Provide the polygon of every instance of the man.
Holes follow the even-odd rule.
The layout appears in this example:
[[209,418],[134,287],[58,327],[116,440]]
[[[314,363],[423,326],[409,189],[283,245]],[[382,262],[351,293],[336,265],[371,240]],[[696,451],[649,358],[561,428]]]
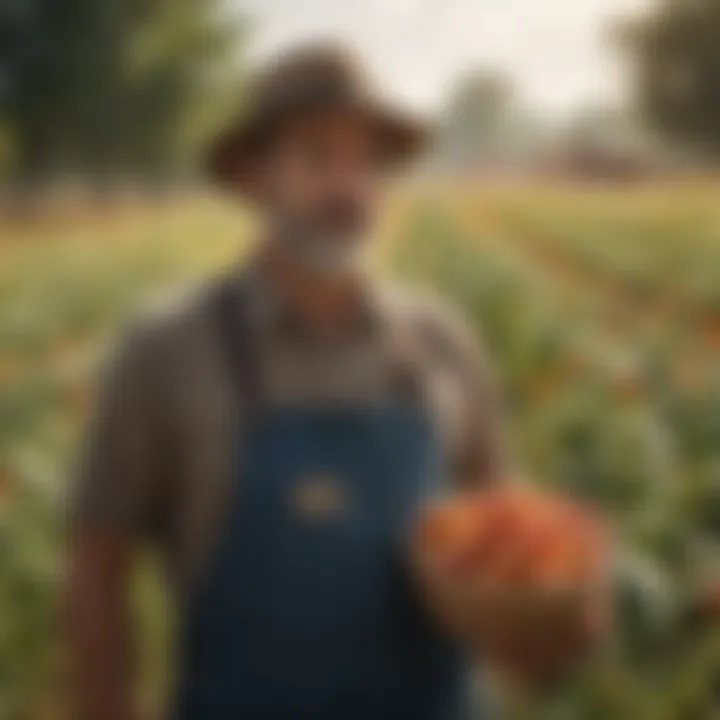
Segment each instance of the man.
[[[491,383],[469,333],[433,306],[380,288],[363,273],[361,257],[386,174],[418,153],[427,138],[426,129],[373,94],[350,59],[330,47],[308,47],[286,54],[257,76],[245,116],[214,145],[210,165],[216,181],[254,203],[265,220],[264,239],[249,266],[215,282],[179,306],[144,323],[127,337],[112,367],[83,462],[72,533],[69,598],[78,720],[127,720],[131,719],[131,630],[125,608],[126,581],[139,540],[151,537],[164,552],[181,619],[178,643],[180,673],[173,705],[177,720],[445,719],[462,717],[465,700],[462,654],[432,627],[404,574],[403,537],[418,506],[443,486],[483,486],[501,477],[501,450]],[[568,618],[568,632],[573,635],[577,618]]]

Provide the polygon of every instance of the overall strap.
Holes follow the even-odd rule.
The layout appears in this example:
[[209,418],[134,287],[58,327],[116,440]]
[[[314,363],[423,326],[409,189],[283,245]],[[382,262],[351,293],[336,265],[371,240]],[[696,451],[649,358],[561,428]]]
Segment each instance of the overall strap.
[[245,279],[232,276],[223,279],[213,300],[219,340],[224,359],[242,420],[244,425],[253,418],[260,405],[261,400],[260,381],[260,371],[255,340],[248,315],[247,288]]

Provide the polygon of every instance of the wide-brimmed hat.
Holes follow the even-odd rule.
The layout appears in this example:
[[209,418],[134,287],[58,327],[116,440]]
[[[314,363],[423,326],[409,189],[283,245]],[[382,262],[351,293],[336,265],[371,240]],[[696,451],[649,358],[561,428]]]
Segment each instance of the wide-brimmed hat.
[[242,190],[243,185],[241,168],[288,120],[308,112],[328,108],[347,109],[364,118],[374,127],[383,161],[391,167],[415,158],[426,146],[431,131],[428,124],[404,109],[389,102],[369,80],[356,56],[344,48],[326,44],[313,44],[295,48],[280,55],[258,71],[250,81],[239,117],[217,136],[211,145],[207,160],[208,171],[214,181],[224,186]]

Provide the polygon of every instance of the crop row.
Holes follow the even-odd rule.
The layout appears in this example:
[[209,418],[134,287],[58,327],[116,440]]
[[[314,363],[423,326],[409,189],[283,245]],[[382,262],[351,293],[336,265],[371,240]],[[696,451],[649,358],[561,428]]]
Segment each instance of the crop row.
[[[440,210],[426,207],[416,218],[395,262],[404,274],[439,291],[465,312],[491,347],[506,391],[513,435],[523,467],[540,481],[600,504],[622,538],[617,568],[620,621],[617,647],[559,700],[570,718],[704,718],[711,701],[713,673],[720,659],[717,637],[708,649],[710,635],[695,635],[688,626],[688,613],[711,565],[716,567],[720,556],[720,518],[711,508],[718,508],[720,455],[714,439],[720,430],[720,378],[707,377],[694,392],[676,381],[670,349],[664,354],[654,345],[619,343],[605,336],[591,309],[565,305],[555,291],[551,278],[499,241],[466,234]],[[541,717],[538,708],[525,717]]]
[[641,193],[626,194],[621,190],[603,193],[583,191],[579,189],[541,193],[495,196],[492,210],[508,230],[553,252],[559,253],[576,264],[579,270],[606,276],[640,298],[660,298],[688,304],[713,312],[720,311],[720,210],[713,187],[692,193],[667,188],[646,196]]

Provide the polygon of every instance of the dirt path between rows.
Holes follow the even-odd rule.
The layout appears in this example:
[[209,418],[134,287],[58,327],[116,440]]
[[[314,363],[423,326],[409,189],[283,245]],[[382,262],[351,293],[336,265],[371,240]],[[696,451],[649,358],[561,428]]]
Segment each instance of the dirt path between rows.
[[709,310],[700,303],[687,298],[666,293],[641,293],[603,271],[580,261],[558,248],[550,239],[515,228],[492,206],[474,200],[472,208],[449,197],[447,201],[449,210],[465,229],[474,236],[483,235],[483,241],[514,248],[567,292],[583,298],[590,296],[599,300],[603,307],[603,320],[612,331],[630,332],[659,329],[680,335],[688,342],[686,355],[690,357],[699,356],[720,359],[720,312]]

